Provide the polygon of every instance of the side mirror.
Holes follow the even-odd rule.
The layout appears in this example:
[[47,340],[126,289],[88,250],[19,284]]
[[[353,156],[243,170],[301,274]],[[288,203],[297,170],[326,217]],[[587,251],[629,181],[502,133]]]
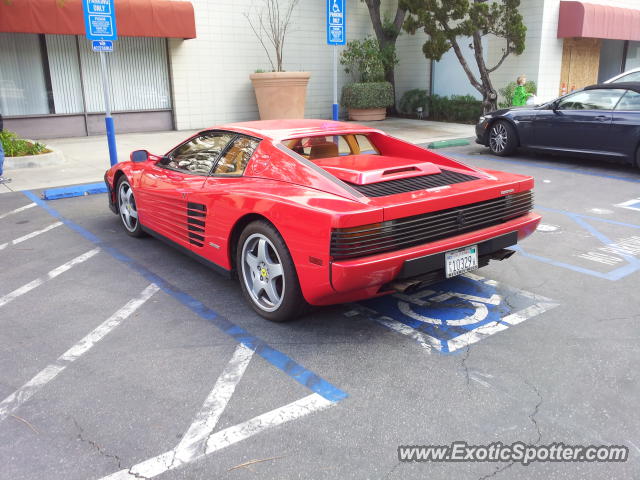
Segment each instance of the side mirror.
[[148,160],[149,158],[149,152],[146,150],[137,150],[132,152],[130,156],[130,160],[134,162],[144,162]]
[[559,102],[560,101],[556,101],[558,100],[552,102],[551,107],[552,111],[555,112],[558,110]]

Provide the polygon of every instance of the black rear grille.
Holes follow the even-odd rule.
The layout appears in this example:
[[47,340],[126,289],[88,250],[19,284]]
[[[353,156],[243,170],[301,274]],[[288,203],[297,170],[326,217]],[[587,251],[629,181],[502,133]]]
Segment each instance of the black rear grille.
[[189,238],[189,242],[193,245],[200,247],[204,246],[205,237],[204,236],[205,230],[206,206],[202,204],[188,202],[187,207],[187,225]]
[[353,258],[406,248],[499,224],[511,219],[527,214],[533,207],[533,191],[520,193],[448,209],[371,225],[366,225],[359,228],[339,229],[332,231],[330,253],[334,259]]
[[415,177],[380,182],[364,185],[360,185],[349,183],[349,185],[361,193],[369,197],[378,197],[444,186],[469,181],[478,180],[478,177],[457,172],[443,169],[441,173]]

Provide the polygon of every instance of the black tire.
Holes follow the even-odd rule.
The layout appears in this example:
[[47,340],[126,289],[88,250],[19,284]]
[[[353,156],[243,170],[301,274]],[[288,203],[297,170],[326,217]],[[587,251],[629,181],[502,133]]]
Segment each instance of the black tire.
[[295,267],[289,251],[280,233],[269,222],[258,220],[247,225],[239,237],[236,256],[236,267],[238,277],[244,297],[256,312],[263,317],[274,322],[283,322],[292,320],[306,312],[309,306],[302,294]]
[[514,127],[509,122],[498,120],[490,126],[488,134],[488,141],[490,150],[494,155],[501,156],[508,156],[514,153],[518,146],[517,134]]
[[137,207],[133,190],[126,176],[122,175],[118,180],[116,186],[116,203],[121,225],[127,234],[133,237],[140,237],[144,236],[144,232],[138,218]]

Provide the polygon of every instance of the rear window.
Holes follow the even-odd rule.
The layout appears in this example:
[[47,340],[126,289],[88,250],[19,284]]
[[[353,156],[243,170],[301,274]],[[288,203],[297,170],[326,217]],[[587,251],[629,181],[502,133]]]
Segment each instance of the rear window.
[[322,158],[328,158],[353,155],[368,154],[378,155],[379,153],[367,135],[361,134],[346,134],[348,135],[326,136],[312,136],[308,137],[284,140],[283,144],[296,153],[311,160]]

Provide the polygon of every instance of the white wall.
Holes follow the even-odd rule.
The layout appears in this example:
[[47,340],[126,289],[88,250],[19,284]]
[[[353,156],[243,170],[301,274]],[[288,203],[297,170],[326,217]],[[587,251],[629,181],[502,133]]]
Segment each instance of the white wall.
[[[444,54],[440,61],[434,62],[432,74],[433,76],[433,94],[444,96],[459,95],[470,95],[478,99],[482,98],[481,94],[472,86],[454,51],[451,50]],[[469,46],[472,42],[472,38],[463,38],[458,41],[461,51],[476,79],[479,79],[479,72],[473,51]],[[482,41],[485,52],[488,45],[487,39],[484,37]]]
[[396,92],[396,104],[405,92],[412,89],[418,88],[429,91],[430,87],[430,61],[426,59],[422,51],[422,46],[427,37],[422,31],[411,36],[404,31],[399,37],[396,43],[396,51],[398,56],[399,62],[395,70]]
[[[249,75],[257,69],[271,70],[267,56],[252,32],[243,13],[254,13],[265,4],[261,0],[193,0],[195,12],[197,38],[183,41],[172,39],[169,43],[173,85],[176,125],[178,129],[202,128],[225,122],[258,119],[257,106]],[[284,47],[284,70],[303,70],[311,72],[307,98],[306,116],[330,118],[332,99],[332,48],[326,44],[325,17],[325,1],[301,0],[294,12],[291,28]],[[372,30],[366,6],[358,0],[347,0],[347,40],[361,38]],[[339,64],[339,89],[346,80],[346,76]]]

